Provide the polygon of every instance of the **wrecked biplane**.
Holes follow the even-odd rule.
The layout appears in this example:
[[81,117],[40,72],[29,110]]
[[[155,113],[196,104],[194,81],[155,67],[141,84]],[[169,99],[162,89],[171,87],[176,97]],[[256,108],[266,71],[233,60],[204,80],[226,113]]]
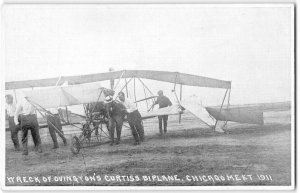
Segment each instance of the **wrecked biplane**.
[[[118,92],[125,90],[128,97],[128,86],[131,81],[134,85],[134,99],[137,104],[145,100],[148,108],[148,103],[154,103],[156,97],[143,81],[142,79],[147,79],[172,83],[173,85],[172,91],[176,98],[178,104],[168,107],[154,110],[153,108],[141,113],[143,119],[154,117],[161,115],[179,115],[179,123],[181,120],[181,114],[184,113],[184,109],[188,110],[214,130],[218,129],[218,121],[222,121],[224,126],[229,121],[233,121],[241,123],[263,124],[263,109],[250,110],[246,108],[244,109],[234,109],[230,108],[230,102],[231,82],[200,76],[175,72],[140,70],[124,70],[120,71],[114,71],[110,72],[76,76],[67,76],[55,78],[22,81],[6,82],[6,90],[12,90],[28,88],[46,87],[42,88],[23,91],[25,99],[31,103],[42,116],[51,113],[46,109],[51,108],[67,107],[74,105],[83,105],[85,112],[85,122],[81,128],[77,124],[67,123],[80,128],[83,132],[78,136],[73,136],[71,149],[74,154],[78,153],[81,148],[91,146],[91,134],[97,131],[97,144],[103,144],[105,139],[109,139],[107,123],[107,117],[103,114],[95,114],[94,109],[88,111],[88,104],[103,102],[105,98],[105,94],[106,88],[100,86],[98,83],[102,81],[117,81],[116,85],[111,84],[114,91],[118,85],[124,82]],[[182,98],[182,86],[191,86],[224,89],[225,93],[220,107],[204,107],[196,101],[184,101]],[[137,100],[136,95],[136,81],[142,83],[145,98]],[[179,85],[179,98],[176,89]],[[68,81],[68,86],[62,85]],[[106,125],[106,131],[103,126],[103,125]],[[100,136],[97,130],[100,129]]]

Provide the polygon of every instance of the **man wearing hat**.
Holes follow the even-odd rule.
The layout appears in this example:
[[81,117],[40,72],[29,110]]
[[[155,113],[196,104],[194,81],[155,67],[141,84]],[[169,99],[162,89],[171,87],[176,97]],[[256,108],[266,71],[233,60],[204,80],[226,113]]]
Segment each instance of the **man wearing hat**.
[[119,144],[120,142],[121,134],[123,123],[124,117],[126,112],[125,112],[126,110],[123,104],[119,103],[115,103],[113,100],[113,98],[111,95],[107,95],[105,99],[105,104],[106,110],[108,114],[109,118],[109,130],[111,141],[110,145],[113,145],[114,143],[114,132],[116,128],[117,135],[117,139],[116,144]]
[[39,127],[37,119],[37,116],[34,108],[24,97],[23,99],[17,106],[14,118],[15,125],[19,123],[19,125],[22,131],[22,137],[23,155],[28,155],[28,146],[27,148],[28,140],[28,130],[31,130],[31,133],[33,141],[35,146],[35,150],[39,152],[40,153],[42,153],[41,145],[41,141],[39,131]]
[[14,117],[16,109],[16,106],[13,100],[13,96],[9,94],[5,96],[6,102],[5,110],[6,112],[6,118],[8,121],[9,125],[9,129],[11,132],[11,138],[14,145],[15,150],[18,151],[20,150],[20,148],[18,136],[18,132],[19,130],[14,121]]
[[[168,97],[164,96],[163,91],[161,90],[158,91],[158,95],[157,99],[153,105],[159,104],[159,108],[163,108],[165,107],[172,106],[172,103]],[[160,135],[161,135],[165,134],[167,131],[167,125],[168,119],[168,115],[161,115],[163,116],[158,116],[159,123],[159,127]],[[164,127],[164,133],[163,132],[162,127],[162,123]]]
[[135,104],[129,100],[130,99],[125,98],[125,94],[123,92],[119,92],[118,95],[118,97],[121,103],[125,106],[127,113],[127,119],[129,124],[132,131],[132,134],[135,140],[135,141],[134,145],[139,145],[141,141],[144,141],[144,129],[143,127],[141,115],[138,110]]

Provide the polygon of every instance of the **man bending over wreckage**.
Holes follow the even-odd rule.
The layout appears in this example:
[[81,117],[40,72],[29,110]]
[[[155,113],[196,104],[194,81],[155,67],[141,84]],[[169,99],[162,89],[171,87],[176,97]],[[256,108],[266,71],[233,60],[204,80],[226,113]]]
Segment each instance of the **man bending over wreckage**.
[[53,149],[57,149],[59,147],[57,138],[56,133],[60,136],[63,141],[63,142],[65,146],[67,145],[67,141],[65,137],[64,136],[63,129],[62,131],[62,126],[58,110],[53,108],[54,109],[50,109],[49,112],[46,117],[47,117],[47,122],[49,130],[50,135],[52,139],[53,143],[54,144]]
[[22,131],[22,137],[23,155],[28,155],[28,130],[31,130],[31,133],[33,141],[35,146],[35,150],[39,152],[40,153],[42,153],[41,144],[41,140],[39,132],[39,125],[37,120],[37,116],[34,108],[24,97],[23,99],[17,106],[14,118],[15,125],[19,124],[18,127],[20,127]]
[[141,115],[138,110],[135,104],[127,98],[125,98],[125,94],[123,92],[119,92],[118,95],[118,97],[121,103],[125,106],[127,114],[127,119],[129,124],[132,131],[132,134],[135,140],[134,146],[135,145],[139,145],[140,143],[140,142],[144,141],[144,128],[142,123],[142,119]]

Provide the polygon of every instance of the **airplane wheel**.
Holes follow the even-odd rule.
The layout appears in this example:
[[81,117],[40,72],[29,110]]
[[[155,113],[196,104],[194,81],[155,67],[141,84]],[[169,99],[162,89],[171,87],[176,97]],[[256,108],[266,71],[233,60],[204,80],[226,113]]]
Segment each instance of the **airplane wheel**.
[[75,135],[72,139],[72,141],[71,150],[73,154],[78,154],[80,150],[80,142],[78,137],[76,136]]

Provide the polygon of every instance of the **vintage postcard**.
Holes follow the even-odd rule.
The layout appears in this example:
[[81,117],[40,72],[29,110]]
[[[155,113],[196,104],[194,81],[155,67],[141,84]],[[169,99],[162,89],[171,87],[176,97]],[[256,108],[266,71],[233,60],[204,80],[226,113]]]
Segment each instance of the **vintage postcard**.
[[2,76],[1,115],[3,177],[3,190],[121,190],[125,189],[138,190],[247,190],[260,189],[264,190],[293,189],[295,184],[295,158],[294,47],[294,4],[4,4],[2,11],[2,48],[3,61],[1,67]]

